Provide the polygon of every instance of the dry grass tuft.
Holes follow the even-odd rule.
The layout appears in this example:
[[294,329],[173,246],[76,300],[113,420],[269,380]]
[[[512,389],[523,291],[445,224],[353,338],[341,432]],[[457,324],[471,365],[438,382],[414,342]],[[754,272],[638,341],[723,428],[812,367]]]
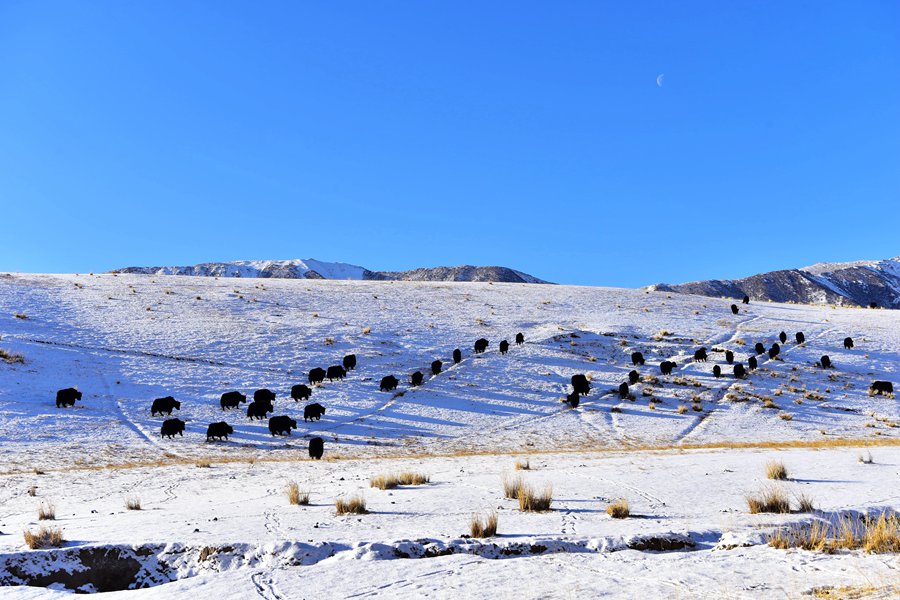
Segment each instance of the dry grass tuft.
[[200,460],[195,463],[196,467],[201,468],[210,468],[211,466],[211,462],[207,460]]
[[400,485],[424,485],[430,483],[430,477],[422,473],[409,471],[404,471],[397,474],[397,479]]
[[60,547],[65,541],[61,530],[56,527],[40,527],[37,532],[33,532],[29,529],[24,531],[24,540],[27,546],[32,550],[50,547]]
[[831,553],[841,549],[850,550],[861,549],[869,553],[900,553],[900,517],[895,513],[883,513],[878,518],[845,516],[834,522],[816,521],[773,533],[769,538],[769,545],[781,549],[796,548]]
[[335,339],[332,337],[326,337],[324,343],[328,346],[332,345],[335,343]]
[[786,421],[791,421],[793,417],[791,413],[790,413],[783,412],[779,414],[779,418]]
[[13,353],[5,349],[0,348],[0,360],[1,360],[9,364],[25,364],[25,358],[22,354]]
[[518,459],[515,464],[515,470],[529,470],[531,469],[530,465],[530,461],[527,459]]
[[55,520],[56,514],[56,508],[54,503],[50,500],[46,500],[41,502],[41,504],[38,510],[38,520]]
[[544,512],[550,510],[552,499],[552,487],[548,485],[540,492],[528,485],[522,484],[518,490],[518,498],[520,511],[527,512]]
[[33,485],[28,488],[27,493],[30,497],[35,497],[37,492],[37,485]]
[[370,334],[372,330],[371,327],[367,326],[363,328],[362,332],[364,335],[368,335]]
[[141,510],[142,507],[140,498],[135,495],[128,495],[125,500],[125,506],[127,510]]
[[797,496],[798,506],[798,511],[804,513],[810,513],[815,512],[815,507],[812,498],[802,493]]
[[626,499],[622,498],[608,505],[606,511],[609,516],[613,518],[622,519],[626,518],[630,516],[630,505]]
[[673,335],[671,332],[665,329],[661,329],[651,338],[655,341],[662,341],[665,337]]
[[335,500],[336,515],[355,514],[367,514],[366,505],[366,501],[362,495],[355,495],[348,498],[339,498]]
[[470,536],[473,538],[484,538],[496,535],[498,523],[498,514],[492,511],[483,516],[476,515],[472,515],[469,524]]
[[288,485],[286,489],[288,500],[291,505],[309,505],[310,492],[306,490],[302,491],[297,483],[292,481]]
[[677,410],[678,414],[684,414],[689,410],[687,406],[685,405],[678,405]]
[[399,484],[399,482],[396,475],[390,474],[381,474],[370,478],[370,486],[382,490],[395,489]]
[[780,407],[775,404],[773,400],[769,398],[765,398],[763,401],[763,408],[770,409],[779,409]]
[[787,470],[783,462],[779,461],[771,461],[766,464],[766,475],[768,479],[777,480],[786,480],[788,476]]
[[509,499],[518,499],[519,489],[524,485],[524,481],[521,476],[513,476],[515,477],[504,476],[503,481],[503,486],[504,498]]
[[874,460],[870,451],[867,451],[865,455],[861,453],[858,456],[858,462],[861,464],[873,464]]
[[25,320],[23,319],[28,319],[28,315],[24,312],[17,312],[13,314],[15,318]]
[[772,487],[764,490],[758,496],[746,496],[748,507],[751,514],[766,513],[786,513],[790,512],[790,506],[788,497],[784,492],[777,488]]

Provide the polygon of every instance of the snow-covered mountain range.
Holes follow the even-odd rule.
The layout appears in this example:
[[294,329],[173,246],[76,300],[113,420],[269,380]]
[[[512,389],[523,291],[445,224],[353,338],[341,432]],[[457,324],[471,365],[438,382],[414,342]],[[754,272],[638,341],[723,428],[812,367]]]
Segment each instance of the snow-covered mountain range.
[[900,256],[878,261],[859,261],[839,263],[819,263],[805,268],[773,271],[735,280],[709,280],[678,284],[656,284],[648,288],[655,291],[667,291],[711,296],[740,298],[747,295],[756,300],[805,303],[867,306],[874,302],[877,306],[887,308],[900,308]]
[[145,267],[128,267],[112,271],[116,273],[138,274],[262,278],[299,279],[436,281],[534,283],[549,283],[523,272],[501,266],[477,266],[465,265],[453,267],[420,268],[408,271],[373,271],[360,266],[336,262],[325,262],[313,259],[293,259],[289,260],[257,260],[204,263],[191,266]]

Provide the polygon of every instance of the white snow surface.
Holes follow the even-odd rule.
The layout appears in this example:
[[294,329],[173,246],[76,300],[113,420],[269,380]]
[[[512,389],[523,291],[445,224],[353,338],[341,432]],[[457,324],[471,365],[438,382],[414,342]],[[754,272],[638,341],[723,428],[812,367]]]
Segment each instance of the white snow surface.
[[[569,597],[752,598],[797,597],[823,586],[863,586],[886,598],[897,584],[898,556],[775,550],[764,543],[775,528],[844,511],[875,512],[899,508],[900,418],[896,399],[866,394],[873,379],[898,381],[900,312],[753,302],[732,316],[729,300],[645,291],[549,285],[296,280],[218,280],[210,277],[0,274],[0,349],[25,356],[25,364],[0,362],[0,579],[13,565],[38,572],[80,568],[71,553],[104,545],[141,554],[143,590],[110,593],[130,597],[408,597]],[[765,487],[764,463],[783,459],[791,474],[783,489],[814,498],[820,513],[750,516],[744,497]],[[258,387],[276,391],[275,413],[298,419],[291,437],[272,437],[264,422],[218,406],[225,390],[251,394]],[[339,364],[351,352],[359,363],[346,379],[314,386],[310,400],[328,408],[321,421],[303,422],[303,403],[290,400],[291,385],[305,382],[308,369]],[[546,514],[521,513],[502,493],[501,479],[518,474],[537,487],[553,485],[553,506]],[[37,507],[48,500],[56,504],[57,521],[68,541],[62,551],[27,551],[20,532],[38,527]],[[758,341],[769,347],[782,329],[790,336],[777,359],[759,356],[760,368],[744,380],[735,380],[723,356],[727,348],[744,364]],[[188,424],[184,437],[160,439],[161,416],[150,416],[151,400],[169,394],[183,403],[174,415]],[[427,473],[430,484],[383,491],[368,487],[370,476],[405,470]],[[463,538],[470,515],[491,510],[499,513],[499,536],[481,541]],[[593,389],[574,410],[561,402],[573,373],[589,375]],[[333,499],[355,492],[366,496],[369,515],[335,516]],[[236,429],[228,442],[205,442],[206,424],[224,419]],[[290,480],[311,492],[311,506],[290,506],[283,490]],[[74,408],[55,408],[55,390],[74,385],[84,394]],[[606,504],[621,496],[630,500],[633,517],[618,521],[605,515]],[[0,592],[11,597],[58,596],[64,589],[13,587]],[[635,367],[644,379],[629,389],[634,399],[620,399],[617,388]],[[307,459],[307,439],[325,439],[325,461]],[[379,392],[379,380],[390,373],[402,381],[395,392]],[[524,332],[525,342],[500,355],[498,344]],[[661,552],[635,549],[661,541],[686,548]],[[672,376],[661,376],[658,365],[665,358],[678,363]],[[491,342],[485,354],[474,355],[471,344],[482,336]],[[143,510],[125,510],[125,496],[139,496]],[[408,376],[416,370],[426,374],[424,385],[412,388]],[[814,364],[827,353],[837,369],[825,371]],[[710,361],[693,363],[693,352],[704,345]],[[629,357],[643,351],[647,365],[634,367]],[[442,359],[444,372],[431,376],[430,364]],[[516,458],[531,462],[527,471],[514,471]],[[464,359],[454,366],[450,352],[459,347]],[[868,451],[875,457],[872,465],[857,462]],[[794,343],[796,331],[805,332],[806,344]],[[856,343],[849,351],[841,344],[847,335]],[[838,439],[848,446],[815,447]],[[717,363],[726,375],[712,377]]]

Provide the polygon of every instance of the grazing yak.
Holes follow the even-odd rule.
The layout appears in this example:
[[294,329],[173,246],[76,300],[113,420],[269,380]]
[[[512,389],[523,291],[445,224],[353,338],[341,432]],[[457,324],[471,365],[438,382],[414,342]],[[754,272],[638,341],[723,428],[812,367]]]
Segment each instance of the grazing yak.
[[330,382],[335,379],[342,380],[345,376],[346,378],[347,372],[342,365],[332,365],[327,368],[326,376]]
[[326,371],[321,368],[314,368],[309,371],[308,376],[308,383],[312,385],[323,382],[326,376]]
[[57,408],[72,406],[74,406],[75,402],[82,399],[82,392],[74,388],[66,388],[58,391],[56,397],[56,404]]
[[730,350],[726,350],[725,355],[726,361],[728,364],[732,364],[734,360],[734,353]]
[[499,344],[499,350],[502,355],[504,355],[508,352],[509,346],[509,342],[506,340],[502,340]]
[[311,388],[304,384],[300,384],[292,386],[291,391],[291,397],[294,401],[305,400],[309,399],[311,395]]
[[313,459],[317,460],[321,459],[324,451],[324,443],[322,437],[317,437],[310,439],[308,446],[309,457]]
[[629,387],[628,383],[624,382],[619,386],[618,392],[621,399],[627,399],[629,395]]
[[706,362],[708,359],[707,351],[705,347],[702,347],[694,352],[694,361],[699,362]]
[[441,373],[443,364],[441,360],[436,360],[432,362],[431,366],[431,370],[433,375],[437,375]]
[[804,336],[803,332],[797,332],[795,336],[797,344],[804,344],[805,340],[805,336]]
[[571,377],[571,384],[574,392],[578,394],[579,396],[588,394],[591,388],[590,384],[585,375],[583,374],[576,374]]
[[566,403],[568,403],[571,408],[578,408],[580,401],[580,394],[576,390],[566,396]]
[[787,335],[785,331],[781,331],[779,335],[779,339],[782,344],[786,343],[787,339]]
[[733,304],[731,306],[731,310],[734,315],[736,315],[739,313],[739,309],[737,305]]
[[207,443],[214,439],[227,440],[229,435],[234,433],[233,427],[225,422],[210,423],[207,430],[206,439]]
[[635,370],[633,370],[629,372],[629,381],[631,385],[635,384],[639,381],[640,377],[639,373]]
[[524,334],[520,332],[516,334],[515,339],[515,343],[516,345],[520,345],[524,343]]
[[171,415],[173,410],[180,410],[181,406],[181,403],[170,396],[154,399],[151,407],[151,416],[155,416],[157,413]]
[[246,401],[246,396],[237,391],[230,391],[222,394],[220,401],[221,408],[224,410],[231,408],[238,408],[239,404]]
[[660,365],[660,370],[663,375],[671,375],[672,371],[677,365],[674,361],[663,361]]
[[279,435],[291,435],[291,429],[297,429],[297,424],[296,420],[292,419],[289,416],[284,415],[280,416],[270,417],[268,427],[272,436]]
[[304,421],[311,420],[319,421],[326,411],[325,407],[318,403],[314,403],[309,405],[305,406],[304,411]]
[[397,378],[392,375],[382,377],[380,384],[380,391],[391,391],[397,388],[399,382]]
[[713,373],[716,378],[719,378],[721,375],[721,368],[718,364],[713,367]]
[[166,419],[161,426],[161,436],[172,439],[176,434],[183,437],[183,432],[185,429],[185,422],[177,418],[173,418],[171,419]]
[[745,369],[742,363],[739,363],[734,365],[733,371],[735,378],[741,379],[745,377],[746,373]]
[[757,355],[765,354],[766,350],[763,344],[759,342],[757,342],[754,347],[754,350]]
[[848,337],[844,339],[844,348],[847,349],[851,349],[854,347],[854,343],[851,337]]
[[416,371],[411,375],[410,380],[412,386],[418,386],[423,384],[424,375],[420,371]]
[[253,399],[254,402],[262,402],[272,404],[276,397],[275,393],[268,389],[259,389],[254,392]]
[[872,395],[878,394],[881,395],[893,395],[894,392],[892,382],[888,381],[874,381],[871,385],[869,390],[869,394]]
[[643,354],[640,352],[632,352],[631,358],[633,366],[644,365],[645,361]]
[[833,368],[830,358],[828,355],[823,355],[820,359],[819,364],[822,368],[826,369]]
[[489,344],[488,340],[481,338],[476,341],[474,345],[474,350],[475,354],[482,353],[485,351]]
[[347,371],[354,370],[356,366],[357,362],[357,358],[355,354],[349,354],[344,357],[342,361],[342,365]]
[[745,295],[742,300],[742,303],[745,304],[749,304],[750,300],[749,296]]
[[780,352],[781,346],[776,342],[770,348],[768,353],[770,358],[774,358],[780,354]]
[[748,359],[748,367],[750,371],[757,369],[758,365],[758,362],[756,357],[751,355]]
[[454,364],[459,364],[457,363],[461,362],[462,357],[461,350],[458,348],[454,350],[452,355]]
[[869,304],[869,308],[872,309],[876,309],[878,306],[879,305],[875,302],[870,302]]
[[263,419],[269,413],[274,411],[273,407],[271,403],[253,401],[248,406],[246,414],[248,418],[255,419]]

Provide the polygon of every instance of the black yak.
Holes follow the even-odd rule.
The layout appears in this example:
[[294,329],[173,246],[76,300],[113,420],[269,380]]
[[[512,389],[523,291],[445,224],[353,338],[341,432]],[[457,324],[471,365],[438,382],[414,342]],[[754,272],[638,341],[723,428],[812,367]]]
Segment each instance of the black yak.
[[317,367],[310,370],[308,374],[308,381],[310,385],[312,385],[323,382],[326,376],[326,370]]
[[332,365],[327,368],[326,376],[331,382],[335,379],[342,380],[347,374],[347,372],[343,366],[339,365]]
[[826,369],[833,368],[830,358],[828,355],[823,355],[820,359],[819,364],[820,364],[822,368]]
[[719,378],[721,375],[721,368],[718,364],[713,367],[713,373],[716,378]]
[[672,371],[677,365],[674,361],[663,361],[660,365],[660,370],[663,375],[671,375]]
[[694,357],[694,361],[699,362],[706,362],[708,359],[707,351],[705,347],[695,350]]
[[274,410],[271,403],[253,401],[248,406],[246,414],[248,418],[255,419],[263,419],[266,415]]
[[745,377],[746,372],[743,364],[739,363],[734,365],[733,371],[735,378],[741,379]]
[[851,337],[848,337],[844,339],[844,348],[847,349],[851,349],[854,347],[854,343]]
[[420,371],[416,371],[411,375],[410,380],[412,386],[418,386],[423,384],[424,375]]
[[58,391],[56,395],[56,404],[57,408],[72,406],[74,406],[75,402],[82,399],[82,392],[74,388],[66,388]]
[[453,351],[453,358],[454,364],[458,364],[461,360],[462,359],[461,350],[458,348]]
[[629,372],[629,381],[631,385],[635,384],[639,381],[640,377],[639,373],[635,370],[633,370]]
[[443,364],[441,360],[436,360],[432,362],[431,366],[431,370],[433,375],[437,375],[441,373]]
[[268,427],[272,436],[279,435],[291,435],[291,430],[297,428],[297,424],[296,420],[292,419],[289,416],[283,415],[281,416],[274,416],[269,419]]
[[176,434],[183,437],[183,432],[185,429],[185,422],[177,418],[170,419],[166,419],[161,426],[161,437],[173,438]]
[[805,341],[805,337],[803,333],[804,332],[797,332],[795,336],[797,344],[803,344]]
[[590,384],[585,375],[583,374],[576,374],[571,377],[571,384],[574,391],[579,395],[587,395],[590,390]]
[[397,388],[399,382],[397,378],[391,375],[382,378],[380,385],[380,391],[389,391],[393,390]]
[[524,336],[522,332],[516,334],[515,339],[515,343],[516,345],[520,345],[524,343]]
[[321,459],[323,455],[324,449],[324,443],[322,437],[316,437],[309,440],[308,451],[310,458],[317,460]]
[[643,354],[640,352],[632,352],[631,358],[633,366],[644,365],[645,361]]
[[734,354],[731,350],[726,350],[725,355],[726,361],[728,364],[732,364],[734,360]]
[[305,400],[309,399],[311,395],[311,388],[304,384],[293,385],[291,391],[291,397],[294,401]]
[[253,398],[254,402],[266,402],[270,404],[274,401],[276,397],[275,393],[268,389],[259,389],[254,392]]
[[246,401],[246,396],[237,391],[232,391],[221,394],[220,405],[223,411],[230,408],[238,408],[239,404]]
[[314,420],[318,421],[323,416],[326,411],[325,407],[318,403],[314,403],[309,405],[305,406],[304,411],[304,421],[310,420]]
[[893,395],[894,392],[892,382],[888,381],[874,381],[871,385],[869,389],[870,395],[880,394],[878,395]]
[[233,428],[226,422],[216,422],[208,425],[206,440],[208,442],[214,439],[227,440],[229,435],[234,433]]
[[750,300],[749,296],[745,295],[742,300],[742,303],[745,304],[749,304]]
[[783,331],[781,331],[779,335],[780,342],[783,344],[786,343],[787,339],[787,334]]
[[157,413],[161,415],[164,413],[171,416],[173,410],[180,410],[181,406],[181,403],[170,396],[154,399],[151,407],[151,416],[155,416]]
[[763,344],[759,342],[757,342],[754,347],[754,350],[757,355],[765,354],[766,350]]
[[509,342],[506,340],[502,340],[499,344],[499,349],[500,353],[504,355],[508,352],[509,346]]
[[618,392],[621,399],[627,399],[629,395],[629,387],[628,383],[624,382],[620,384]]
[[758,362],[756,357],[751,355],[748,359],[748,367],[750,371],[757,369],[758,365]]
[[570,405],[571,408],[578,408],[580,401],[580,394],[576,391],[571,392],[573,393],[568,394],[566,398],[566,402]]
[[739,309],[737,305],[733,304],[731,306],[731,310],[734,315],[736,315],[739,313]]
[[474,350],[475,354],[482,353],[485,351],[489,344],[488,340],[481,338],[476,341],[474,345]]

